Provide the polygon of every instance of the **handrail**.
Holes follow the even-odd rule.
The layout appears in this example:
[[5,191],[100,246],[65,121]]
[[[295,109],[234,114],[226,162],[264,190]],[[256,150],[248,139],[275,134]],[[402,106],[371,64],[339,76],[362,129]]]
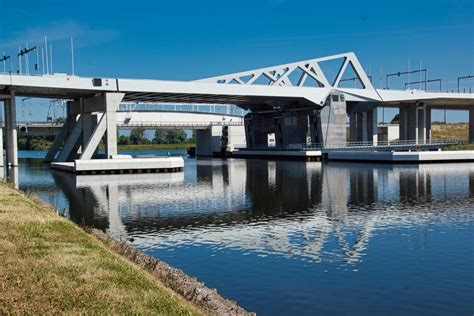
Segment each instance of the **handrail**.
[[[318,150],[326,151],[327,150],[374,150],[381,149],[379,150],[402,149],[417,149],[433,147],[439,147],[452,145],[467,144],[471,142],[464,140],[450,140],[440,139],[438,140],[427,140],[426,142],[414,140],[380,141],[375,144],[372,142],[351,142],[327,144],[326,145],[318,143],[296,143],[290,144],[285,148],[265,145],[253,146],[248,149],[265,150],[280,150],[295,151]],[[233,148],[240,149],[247,149],[246,145],[240,144],[236,144]]]

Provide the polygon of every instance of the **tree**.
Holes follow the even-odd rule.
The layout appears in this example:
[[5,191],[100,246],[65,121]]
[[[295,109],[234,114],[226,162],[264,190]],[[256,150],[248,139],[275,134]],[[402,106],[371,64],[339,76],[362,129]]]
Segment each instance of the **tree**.
[[156,144],[178,144],[183,143],[185,142],[187,138],[186,134],[184,130],[170,130],[156,129],[155,132],[155,136],[153,139],[153,143]]
[[185,130],[168,130],[165,137],[165,143],[168,144],[178,144],[183,143],[185,142],[187,137],[185,132],[183,131]]
[[167,134],[167,130],[157,129],[156,128],[154,137],[152,141],[155,144],[161,144],[165,143],[165,139]]
[[65,118],[63,117],[59,117],[54,120],[54,124],[64,124],[65,122]]
[[187,143],[194,143],[192,144],[196,143],[196,131],[194,130],[193,129],[191,137],[186,140]]
[[134,128],[136,129],[132,129],[130,135],[130,143],[136,145],[146,144],[150,142],[149,141],[145,136],[144,134],[145,130],[142,128]]
[[120,135],[118,139],[118,144],[121,145],[129,145],[130,143],[130,138],[124,135]]

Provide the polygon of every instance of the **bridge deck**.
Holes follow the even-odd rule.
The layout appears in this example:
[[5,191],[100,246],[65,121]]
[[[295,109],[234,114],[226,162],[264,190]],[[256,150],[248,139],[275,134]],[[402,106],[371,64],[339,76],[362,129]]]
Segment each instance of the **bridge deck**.
[[0,90],[14,89],[18,96],[53,98],[62,98],[67,99],[92,96],[99,92],[120,92],[125,93],[123,102],[164,102],[191,103],[195,104],[204,103],[236,104],[248,109],[254,106],[287,104],[295,102],[303,106],[309,106],[322,105],[330,93],[335,90],[344,92],[348,101],[374,102],[380,102],[387,107],[395,107],[402,103],[421,101],[432,107],[447,108],[455,108],[469,106],[474,106],[474,93],[443,93],[412,90],[401,91],[395,90],[365,89],[322,87],[272,86],[260,85],[224,84],[201,82],[189,82],[108,78],[92,78],[72,76],[54,75],[33,76],[0,74]]

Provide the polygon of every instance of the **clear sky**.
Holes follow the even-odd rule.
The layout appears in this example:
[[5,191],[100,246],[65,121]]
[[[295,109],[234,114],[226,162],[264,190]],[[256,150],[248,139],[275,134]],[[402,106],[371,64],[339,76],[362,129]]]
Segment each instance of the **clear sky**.
[[[428,78],[443,80],[443,90],[456,88],[457,77],[474,73],[474,0],[320,1],[289,0],[191,1],[178,0],[156,1],[42,0],[0,0],[0,53],[15,54],[19,46],[40,44],[45,34],[53,45],[54,71],[71,73],[69,50],[70,36],[74,37],[75,45],[76,74],[86,76],[100,76],[181,80],[194,79],[350,51],[354,51],[367,71],[374,76],[374,84],[378,88],[381,66],[383,74],[407,70],[409,61],[411,69],[421,66],[428,68]],[[473,81],[466,81],[466,87],[474,87]]]

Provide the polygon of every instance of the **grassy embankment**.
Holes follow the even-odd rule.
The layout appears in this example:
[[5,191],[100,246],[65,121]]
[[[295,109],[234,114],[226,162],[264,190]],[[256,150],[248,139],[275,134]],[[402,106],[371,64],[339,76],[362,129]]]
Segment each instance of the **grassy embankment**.
[[84,313],[89,314],[154,314],[179,315],[200,314],[201,312],[137,266],[109,250],[100,242],[69,221],[42,207],[37,203],[11,188],[3,182],[0,183],[0,314],[30,314]]
[[[469,130],[468,132],[469,127],[467,123],[453,123],[449,124],[432,124],[432,139],[439,140],[463,140],[468,141]],[[465,144],[461,145],[456,145],[445,147],[444,150],[474,150],[474,144]]]
[[184,143],[182,144],[155,144],[133,145],[118,145],[118,149],[121,150],[134,151],[155,150],[168,150],[166,149],[173,150],[184,149],[184,150],[190,147],[194,147],[197,145],[194,143]]

